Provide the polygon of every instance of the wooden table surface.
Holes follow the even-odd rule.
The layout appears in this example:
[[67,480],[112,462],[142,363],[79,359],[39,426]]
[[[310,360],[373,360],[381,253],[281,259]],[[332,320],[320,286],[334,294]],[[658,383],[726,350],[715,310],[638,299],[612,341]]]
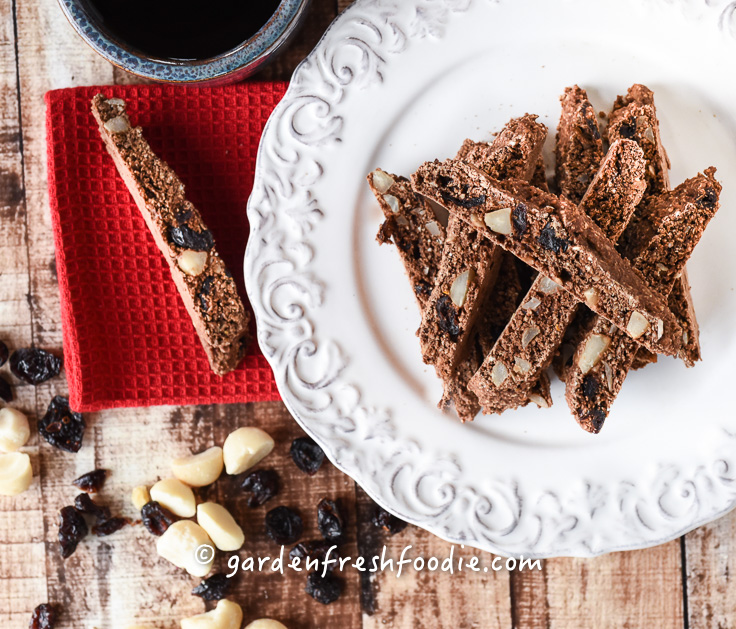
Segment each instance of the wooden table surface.
[[[218,444],[236,427],[253,424],[267,429],[278,443],[267,463],[280,471],[285,489],[271,504],[295,505],[305,517],[307,538],[316,536],[315,505],[323,497],[339,498],[348,509],[350,538],[342,554],[371,556],[386,543],[390,557],[411,544],[411,555],[448,557],[451,545],[413,526],[393,537],[377,535],[369,520],[373,504],[352,481],[328,464],[312,479],[297,470],[288,457],[289,444],[301,432],[281,403],[220,406],[115,410],[89,414],[84,448],[75,456],[54,449],[34,435],[27,449],[33,459],[34,483],[26,493],[14,498],[0,497],[0,628],[25,629],[34,606],[45,601],[60,605],[62,628],[121,629],[137,621],[159,627],[178,627],[178,619],[203,611],[205,605],[188,592],[198,581],[156,557],[154,538],[141,526],[129,527],[107,538],[87,538],[68,561],[61,560],[57,542],[57,512],[77,495],[69,481],[96,466],[113,470],[100,498],[117,512],[136,517],[128,498],[131,487],[167,476],[170,458]],[[620,627],[664,629],[736,627],[736,515],[732,514],[660,547],[593,558],[545,560],[541,571],[473,573],[407,572],[399,579],[391,571],[363,579],[354,569],[345,571],[345,594],[332,606],[319,605],[304,593],[304,574],[245,573],[238,576],[232,597],[243,606],[246,622],[265,615],[281,619],[290,629],[339,628],[539,628],[568,629]],[[43,94],[49,89],[78,85],[131,83],[138,81],[97,56],[75,35],[54,0],[0,0],[0,337],[12,348],[34,345],[62,352],[62,330],[47,193]],[[257,78],[288,79],[295,65],[311,50],[328,24],[350,0],[314,0],[305,28],[286,52]],[[243,553],[266,556],[277,547],[264,536],[263,509],[249,510],[237,503],[235,510],[248,535]],[[42,415],[53,394],[66,392],[62,376],[37,387],[17,386],[15,404],[34,418]],[[234,487],[227,479],[215,485],[214,494],[221,497]],[[469,549],[455,548],[456,555],[492,557]]]

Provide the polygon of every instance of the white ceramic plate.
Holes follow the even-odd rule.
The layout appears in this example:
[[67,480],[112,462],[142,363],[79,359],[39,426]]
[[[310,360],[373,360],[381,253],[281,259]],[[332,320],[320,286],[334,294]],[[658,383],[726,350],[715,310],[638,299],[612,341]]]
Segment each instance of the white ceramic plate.
[[[289,91],[270,119],[261,143],[254,191],[248,207],[252,230],[245,259],[246,280],[257,319],[259,342],[273,369],[284,401],[300,424],[323,446],[329,458],[388,510],[446,539],[504,554],[586,556],[659,544],[728,511],[736,500],[736,418],[734,397],[736,226],[736,3],[687,0],[361,0],[342,15],[295,74]],[[569,413],[558,382],[554,387],[555,406],[549,410],[528,408],[463,424],[435,408],[442,388],[431,370],[422,363],[415,331],[420,317],[395,249],[374,241],[381,214],[364,181],[374,167],[409,175],[422,161],[452,156],[464,138],[488,139],[511,117],[534,111],[554,131],[563,87],[576,83],[586,88],[596,108],[608,111],[615,97],[637,81],[654,89],[674,185],[713,164],[724,187],[722,206],[688,264],[702,334],[703,362],[690,370],[670,358],[630,376],[600,436],[583,433]]]

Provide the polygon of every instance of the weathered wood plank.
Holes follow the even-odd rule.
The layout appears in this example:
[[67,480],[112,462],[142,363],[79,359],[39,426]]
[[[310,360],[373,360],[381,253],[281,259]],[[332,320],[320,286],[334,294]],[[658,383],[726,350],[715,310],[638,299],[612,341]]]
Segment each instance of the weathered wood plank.
[[515,629],[536,629],[542,627],[557,629],[580,627],[605,627],[609,629],[654,626],[663,629],[680,629],[684,628],[680,543],[676,540],[657,547],[640,551],[615,553],[592,559],[550,559],[545,562],[544,574],[521,573],[515,574]]
[[736,511],[715,522],[699,528],[686,535],[686,560],[688,625],[690,629],[732,629],[736,627],[736,541]]

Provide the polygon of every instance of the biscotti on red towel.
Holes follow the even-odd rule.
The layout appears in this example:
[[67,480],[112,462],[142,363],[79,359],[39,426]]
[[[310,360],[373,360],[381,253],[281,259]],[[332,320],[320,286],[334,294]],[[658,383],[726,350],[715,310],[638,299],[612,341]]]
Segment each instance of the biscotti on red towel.
[[46,94],[49,191],[61,301],[65,360],[72,409],[86,411],[127,406],[205,404],[279,400],[273,375],[255,340],[250,343],[245,359],[235,371],[221,377],[211,372],[208,360],[166,264],[132,198],[103,145],[88,103],[96,93],[125,99],[131,117],[142,127],[152,148],[175,170],[217,241],[220,254],[236,280],[240,296],[249,309],[243,281],[243,259],[249,228],[245,210],[252,186],[257,149],[264,124],[286,90],[284,83],[248,83],[234,86],[195,89],[160,85],[92,87],[57,90]]

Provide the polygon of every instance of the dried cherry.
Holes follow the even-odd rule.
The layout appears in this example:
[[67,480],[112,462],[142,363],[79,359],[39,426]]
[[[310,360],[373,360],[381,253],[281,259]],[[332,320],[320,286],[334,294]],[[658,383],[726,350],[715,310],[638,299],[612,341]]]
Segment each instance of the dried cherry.
[[453,341],[456,341],[460,333],[457,311],[449,295],[443,294],[437,301],[435,306],[438,316],[438,322],[440,329],[446,332]]
[[544,248],[558,253],[561,251],[566,252],[570,243],[566,239],[557,237],[556,233],[549,220],[539,234],[538,241]]
[[[311,563],[317,560],[319,567],[318,569],[321,573],[324,569],[324,562],[331,548],[334,549],[330,554],[332,558],[336,559],[340,557],[336,551],[334,543],[323,540],[310,540],[312,541],[302,542],[293,547],[288,556],[293,560],[298,559],[303,562],[309,561]],[[331,571],[337,565],[331,562],[326,568]]]
[[76,453],[81,447],[86,425],[82,415],[70,410],[68,399],[61,396],[55,396],[52,400],[44,417],[38,421],[39,432],[43,438],[53,446],[69,452]]
[[635,121],[631,121],[629,122],[624,122],[619,126],[618,130],[618,134],[623,138],[628,139],[632,139],[636,136],[637,126]]
[[13,393],[11,386],[3,376],[0,376],[0,398],[7,403],[11,402],[14,398]]
[[520,238],[528,230],[528,219],[527,215],[528,209],[524,203],[519,203],[512,212],[512,223],[517,234]]
[[216,573],[204,580],[197,586],[191,590],[192,594],[200,597],[204,600],[211,601],[219,600],[226,597],[230,588],[231,580],[223,573]]
[[62,365],[62,359],[42,349],[30,348],[24,348],[14,351],[10,358],[10,369],[15,376],[24,381],[31,384],[36,385],[46,381],[56,376],[60,373]]
[[292,459],[299,469],[311,476],[315,474],[320,468],[324,460],[325,455],[322,449],[314,440],[309,437],[301,437],[294,440],[291,445],[290,452]]
[[169,241],[174,244],[184,248],[196,251],[209,251],[214,245],[214,240],[210,231],[205,229],[201,232],[195,231],[187,225],[169,226],[168,233]]
[[477,197],[472,197],[460,198],[452,195],[444,191],[440,192],[442,198],[445,203],[451,202],[465,209],[472,209],[485,203],[486,199],[486,195],[481,195]]
[[88,534],[88,528],[83,516],[74,506],[68,506],[61,509],[59,513],[59,525],[58,538],[61,548],[61,555],[65,559],[71,556],[76,549],[79,543]]
[[325,605],[332,603],[339,598],[342,593],[343,587],[343,583],[342,579],[329,572],[324,576],[317,572],[314,572],[308,575],[305,591],[308,594],[318,602]]
[[57,615],[55,607],[50,604],[40,604],[34,610],[29,625],[29,629],[53,629],[57,619]]
[[255,508],[261,506],[276,495],[279,490],[279,476],[277,472],[273,470],[257,470],[247,475],[243,481],[241,487],[245,491],[251,493],[246,503],[249,508]]
[[157,536],[161,536],[177,518],[167,509],[155,501],[150,501],[143,506],[141,510],[142,522],[149,532]]
[[583,418],[589,420],[593,428],[595,433],[599,433],[601,429],[606,418],[606,414],[603,410],[595,408],[589,411]]
[[92,532],[98,537],[110,535],[118,531],[130,522],[127,518],[119,517],[112,517],[100,522],[92,528]]
[[583,378],[582,384],[582,392],[585,398],[589,400],[593,400],[597,397],[599,390],[600,385],[597,379],[594,376],[588,375]]
[[90,493],[96,493],[103,485],[106,479],[108,471],[104,469],[96,469],[83,475],[72,481],[72,484],[81,490]]
[[265,521],[267,534],[277,543],[283,545],[292,544],[298,541],[302,534],[303,530],[303,522],[300,516],[296,512],[289,508],[284,506],[280,506],[273,509],[266,514]]
[[427,297],[431,294],[432,286],[428,282],[422,281],[414,285],[414,290],[415,294]]
[[199,290],[198,297],[201,309],[205,312],[209,309],[209,305],[208,298],[210,296],[214,282],[215,277],[210,275],[204,278],[201,285]]
[[372,522],[376,527],[381,528],[391,535],[399,533],[407,527],[407,523],[382,508],[377,506],[372,518]]
[[318,528],[325,540],[336,543],[342,540],[344,532],[344,519],[336,503],[325,498],[321,500],[318,506]]
[[696,200],[697,206],[701,208],[711,209],[715,208],[719,198],[719,196],[715,189],[711,187],[707,187],[702,196]]
[[87,493],[81,493],[75,499],[74,506],[77,511],[95,517],[98,522],[108,520],[110,517],[110,512],[108,507],[102,506],[95,503]]

